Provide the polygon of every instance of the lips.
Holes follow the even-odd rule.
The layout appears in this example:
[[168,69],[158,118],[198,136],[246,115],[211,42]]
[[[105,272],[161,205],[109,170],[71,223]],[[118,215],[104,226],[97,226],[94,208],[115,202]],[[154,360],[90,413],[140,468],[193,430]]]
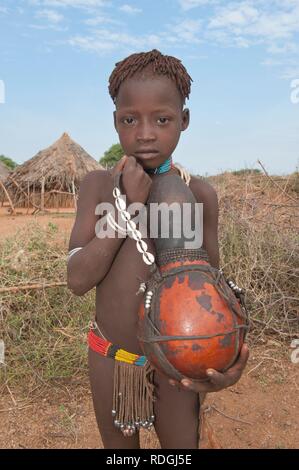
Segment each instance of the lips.
[[134,153],[139,154],[153,154],[158,153],[158,151],[154,149],[144,149],[137,151]]

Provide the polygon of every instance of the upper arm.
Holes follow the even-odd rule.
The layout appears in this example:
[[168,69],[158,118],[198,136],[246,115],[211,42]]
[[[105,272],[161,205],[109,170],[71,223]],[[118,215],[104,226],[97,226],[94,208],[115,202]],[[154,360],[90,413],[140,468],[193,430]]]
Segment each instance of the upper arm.
[[219,255],[218,232],[218,221],[219,211],[217,194],[214,188],[207,182],[193,176],[190,183],[190,187],[197,201],[198,202],[203,203],[203,248],[207,251],[211,265],[219,269]]
[[81,182],[79,192],[76,217],[74,225],[70,236],[69,249],[70,250],[76,247],[83,247],[89,243],[95,236],[95,227],[99,217],[95,212],[96,206],[101,202],[102,198],[103,190],[107,176],[107,172],[102,170],[97,170],[88,173]]

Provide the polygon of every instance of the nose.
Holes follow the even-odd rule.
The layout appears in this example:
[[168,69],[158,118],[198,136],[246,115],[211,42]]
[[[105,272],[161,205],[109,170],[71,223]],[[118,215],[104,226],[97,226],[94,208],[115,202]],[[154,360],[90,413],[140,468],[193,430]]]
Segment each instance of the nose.
[[153,127],[149,124],[151,123],[142,122],[138,128],[137,139],[138,142],[152,142],[156,140],[156,138]]

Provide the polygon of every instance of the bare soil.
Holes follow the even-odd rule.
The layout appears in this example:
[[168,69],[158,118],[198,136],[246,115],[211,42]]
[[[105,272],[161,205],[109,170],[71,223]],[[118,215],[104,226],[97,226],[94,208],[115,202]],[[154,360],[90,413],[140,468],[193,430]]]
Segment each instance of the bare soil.
[[74,223],[74,219],[75,215],[73,209],[67,209],[49,210],[43,214],[39,213],[36,215],[26,215],[26,209],[17,209],[17,215],[9,215],[8,208],[6,207],[0,207],[0,240],[2,240],[9,236],[13,235],[17,230],[24,227],[31,221],[37,221],[43,228],[47,227],[48,223],[56,224],[59,228],[58,232],[67,234],[69,236],[71,230]]
[[[299,448],[298,430],[299,424],[298,397],[298,388],[299,366],[291,362],[290,355],[292,351],[287,345],[280,342],[279,338],[266,338],[263,343],[252,347],[248,365],[240,381],[234,386],[217,393],[209,394],[204,404],[204,416],[214,437],[222,448],[247,448],[251,449],[264,448]],[[4,385],[0,391],[0,419],[1,423],[0,448],[103,448],[94,415],[89,387],[87,379],[80,382],[71,381],[41,387],[34,390],[26,389],[25,384],[13,390]],[[50,222],[59,226],[58,234],[64,238],[68,237],[74,222],[74,217],[69,210],[32,216],[22,214],[14,216],[8,215],[3,207],[0,211],[0,239],[6,238],[33,219],[45,227]],[[159,443],[154,431],[148,432],[141,432],[141,448],[159,448]],[[206,436],[201,447],[211,447],[211,441]]]
[[[235,386],[217,393],[209,394],[203,406],[205,418],[213,435],[212,443],[205,434],[201,447],[211,448],[214,440],[220,448],[242,448],[248,449],[269,448],[273,449],[288,448],[299,448],[298,434],[299,422],[298,399],[298,365],[293,363],[286,357],[281,357],[280,346],[265,345],[265,346],[252,349],[249,363],[241,379]],[[102,444],[95,420],[89,387],[87,379],[85,383],[68,383],[43,387],[39,390],[20,392],[3,387],[0,402],[1,430],[0,439],[0,448],[102,448]],[[161,448],[155,432],[143,431],[141,435],[141,448]],[[272,352],[270,357],[269,348]]]

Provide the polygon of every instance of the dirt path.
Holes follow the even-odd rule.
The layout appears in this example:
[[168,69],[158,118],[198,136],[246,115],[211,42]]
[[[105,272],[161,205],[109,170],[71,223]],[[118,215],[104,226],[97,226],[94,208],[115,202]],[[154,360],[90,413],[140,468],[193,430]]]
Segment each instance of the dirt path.
[[38,222],[43,228],[47,227],[48,223],[56,224],[59,229],[59,233],[69,234],[73,226],[75,218],[75,215],[72,210],[65,209],[58,212],[55,210],[45,214],[30,215],[26,215],[26,210],[18,209],[19,214],[15,215],[7,215],[7,209],[3,208],[0,208],[0,239],[2,240],[10,236],[15,234],[17,230],[24,227],[29,223],[33,221]]
[[[299,422],[298,399],[298,365],[292,364],[288,356],[281,357],[280,346],[266,345],[262,348],[257,348],[253,350],[246,370],[238,384],[226,390],[209,395],[204,405],[206,418],[222,448],[299,448],[298,432]],[[36,390],[30,395],[21,394],[4,386],[0,403],[0,415],[2,431],[0,435],[0,448],[101,448],[102,444],[95,421],[89,388],[87,380],[85,384],[67,383],[62,386]],[[144,431],[141,436],[141,448],[160,448],[154,431],[148,432]],[[210,447],[209,441],[205,440],[202,447]]]
[[[299,424],[298,397],[298,364],[292,364],[290,357],[291,350],[274,340],[269,340],[262,346],[253,348],[247,368],[238,384],[231,388],[209,395],[204,405],[206,419],[211,426],[215,436],[223,448],[299,448],[298,430]],[[85,383],[67,383],[62,386],[43,388],[33,391],[29,390],[9,389],[5,384],[0,391],[0,419],[1,425],[0,448],[98,448],[102,446],[94,416],[87,379]],[[15,233],[18,228],[24,226],[33,219],[45,227],[50,222],[58,226],[58,233],[62,240],[67,240],[74,222],[74,214],[64,212],[33,216],[20,215],[8,216],[3,208],[0,212],[0,240]],[[142,432],[141,448],[159,448],[159,444],[154,432]],[[202,447],[208,447],[206,440]]]

